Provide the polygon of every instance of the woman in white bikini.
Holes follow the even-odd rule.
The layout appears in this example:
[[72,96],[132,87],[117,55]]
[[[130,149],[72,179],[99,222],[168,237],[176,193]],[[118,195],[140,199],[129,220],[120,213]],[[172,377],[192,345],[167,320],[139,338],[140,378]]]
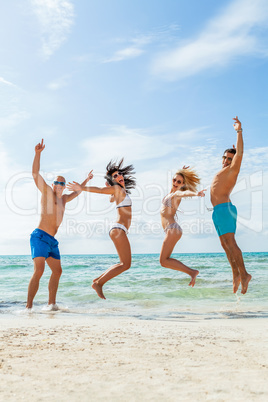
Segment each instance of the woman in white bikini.
[[119,263],[112,266],[97,278],[93,280],[92,288],[95,290],[100,298],[105,299],[102,288],[106,282],[122,273],[130,268],[131,264],[131,250],[129,241],[127,236],[128,230],[131,224],[132,212],[132,202],[128,194],[130,193],[130,189],[135,187],[136,183],[135,178],[130,175],[134,173],[134,169],[132,164],[122,168],[123,162],[122,158],[118,164],[111,162],[110,161],[106,168],[106,187],[103,188],[90,186],[81,187],[78,183],[74,182],[67,185],[68,190],[77,189],[84,191],[96,193],[106,194],[110,195],[110,202],[115,202],[118,213],[117,220],[110,228],[109,234],[116,248],[120,261]]
[[178,170],[174,176],[170,193],[165,196],[162,201],[162,205],[160,213],[162,226],[166,235],[162,247],[160,255],[160,262],[161,266],[183,272],[191,276],[191,280],[189,286],[194,286],[196,278],[200,271],[192,269],[175,259],[170,257],[175,246],[182,236],[182,229],[176,221],[177,217],[176,213],[182,198],[196,196],[204,197],[204,190],[197,192],[196,188],[200,181],[200,180],[196,173],[188,167],[183,167],[183,169]]

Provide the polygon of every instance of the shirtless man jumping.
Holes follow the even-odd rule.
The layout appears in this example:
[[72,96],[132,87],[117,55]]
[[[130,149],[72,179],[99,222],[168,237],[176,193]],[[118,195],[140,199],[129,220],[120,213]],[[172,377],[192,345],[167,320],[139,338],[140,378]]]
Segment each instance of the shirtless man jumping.
[[242,253],[237,244],[235,238],[237,212],[236,207],[230,202],[230,195],[236,183],[240,170],[243,154],[243,141],[241,124],[237,116],[232,120],[236,121],[233,125],[237,133],[237,143],[236,148],[234,147],[225,151],[222,160],[222,169],[217,173],[212,182],[211,187],[211,202],[214,208],[212,218],[217,232],[220,238],[221,244],[226,254],[232,268],[233,276],[233,292],[236,293],[241,282],[241,293],[243,294],[247,293],[248,285],[252,277],[247,272],[245,268]]
[[[39,288],[39,283],[44,271],[46,261],[52,272],[48,285],[49,295],[47,310],[57,310],[56,299],[56,295],[60,277],[62,272],[58,242],[54,237],[62,221],[66,203],[71,201],[79,195],[82,191],[76,191],[67,195],[63,193],[65,186],[65,178],[61,176],[57,176],[54,181],[51,188],[45,181],[39,172],[40,168],[40,156],[45,147],[42,139],[41,143],[37,144],[35,148],[35,155],[32,168],[32,173],[36,186],[42,192],[41,203],[41,215],[38,227],[32,232],[30,240],[32,258],[34,263],[34,272],[28,287],[28,296],[26,309],[31,309],[33,304],[33,300]],[[85,185],[91,177],[89,174],[88,178],[80,185]]]

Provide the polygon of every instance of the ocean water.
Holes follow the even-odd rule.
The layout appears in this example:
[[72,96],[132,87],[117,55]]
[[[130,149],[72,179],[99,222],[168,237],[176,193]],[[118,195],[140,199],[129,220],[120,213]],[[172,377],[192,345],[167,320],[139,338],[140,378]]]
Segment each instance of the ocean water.
[[[42,310],[47,303],[48,293],[47,287],[51,269],[47,265],[40,283],[39,290],[34,301],[33,315],[42,314],[50,314],[56,316],[77,315],[127,317],[134,317],[142,319],[186,320],[233,318],[263,318],[268,317],[268,253],[243,253],[244,259],[247,270],[253,277],[246,295],[241,295],[240,290],[235,296],[232,292],[232,275],[230,266],[224,253],[205,254],[173,254],[173,257],[178,259],[187,265],[200,271],[194,288],[187,286],[191,278],[186,274],[161,267],[158,261],[159,254],[149,254],[133,255],[132,266],[129,270],[108,282],[103,288],[106,300],[100,299],[91,287],[92,280],[112,265],[118,262],[118,257],[114,255],[68,255],[62,256],[62,263],[63,271],[57,295],[57,300],[60,310],[52,313],[47,313]],[[33,272],[33,264],[30,256],[0,256],[0,320],[3,315],[19,315],[25,310],[28,284]]]

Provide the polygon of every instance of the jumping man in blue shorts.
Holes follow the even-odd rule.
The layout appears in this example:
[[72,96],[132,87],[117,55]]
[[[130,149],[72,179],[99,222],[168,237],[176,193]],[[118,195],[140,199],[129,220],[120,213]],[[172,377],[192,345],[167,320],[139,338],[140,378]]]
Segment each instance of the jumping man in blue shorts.
[[[39,282],[43,274],[45,267],[45,260],[52,271],[48,287],[49,291],[48,310],[57,310],[56,299],[56,295],[60,277],[62,272],[58,242],[54,237],[62,221],[66,203],[71,201],[79,195],[82,191],[75,191],[67,195],[63,193],[65,186],[65,178],[61,176],[56,177],[51,187],[47,184],[39,172],[40,168],[40,156],[45,147],[42,139],[41,143],[37,144],[35,148],[35,155],[32,168],[32,174],[36,185],[42,194],[41,201],[41,215],[38,227],[32,232],[30,242],[31,246],[31,250],[34,266],[34,272],[29,284],[28,291],[28,295],[26,308],[31,309],[33,304],[33,300],[39,288]],[[91,178],[90,174],[81,185],[85,185]]]
[[252,277],[246,271],[241,250],[239,248],[236,242],[235,237],[237,214],[236,207],[230,202],[230,195],[236,183],[238,175],[239,174],[243,155],[243,141],[241,124],[237,116],[233,119],[235,122],[233,126],[237,133],[237,143],[236,148],[234,147],[225,151],[222,160],[222,169],[217,173],[212,182],[211,187],[211,202],[214,208],[212,218],[223,248],[231,265],[233,274],[233,292],[236,293],[241,282],[241,293],[243,294],[247,293],[248,285]]

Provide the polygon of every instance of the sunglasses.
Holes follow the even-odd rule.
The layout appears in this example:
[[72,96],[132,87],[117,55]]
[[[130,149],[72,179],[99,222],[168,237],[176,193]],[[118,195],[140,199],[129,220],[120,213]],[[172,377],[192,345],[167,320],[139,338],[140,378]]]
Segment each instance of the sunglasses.
[[177,180],[174,178],[173,177],[173,182],[178,184],[182,184],[182,181],[181,180]]
[[227,159],[228,162],[232,162],[232,158],[230,157],[222,156],[223,161],[225,161]]
[[117,177],[122,176],[120,173],[116,173],[116,174],[112,176],[112,179],[116,179]]
[[54,185],[56,185],[65,186],[65,182],[55,181],[54,180]]

